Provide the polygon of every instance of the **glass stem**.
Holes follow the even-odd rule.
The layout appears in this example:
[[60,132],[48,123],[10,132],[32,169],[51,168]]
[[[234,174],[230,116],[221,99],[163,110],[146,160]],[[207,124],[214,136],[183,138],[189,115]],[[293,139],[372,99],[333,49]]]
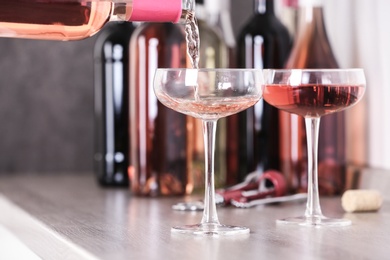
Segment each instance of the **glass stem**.
[[319,199],[318,180],[318,140],[319,134],[320,116],[315,118],[305,118],[306,132],[307,139],[308,161],[308,196],[305,215],[307,217],[322,217]]
[[204,209],[201,224],[219,224],[216,207],[215,198],[214,170],[214,164],[215,142],[216,132],[217,120],[202,120],[203,130],[204,145],[205,155],[205,188]]

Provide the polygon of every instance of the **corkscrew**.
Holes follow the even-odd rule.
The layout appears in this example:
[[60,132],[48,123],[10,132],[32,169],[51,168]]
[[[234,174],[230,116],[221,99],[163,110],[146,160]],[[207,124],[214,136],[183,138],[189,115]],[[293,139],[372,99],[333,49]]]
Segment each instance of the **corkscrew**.
[[[215,201],[216,205],[228,205],[231,199],[235,197],[240,195],[241,192],[246,190],[255,189],[259,186],[258,178],[259,172],[253,172],[248,174],[243,182],[239,183],[228,188],[224,190],[218,190],[215,194]],[[180,202],[173,205],[172,208],[179,211],[202,211],[204,207],[202,199],[197,201]]]
[[275,170],[269,170],[260,175],[256,172],[256,177],[247,181],[247,183],[242,183],[224,190],[218,190],[216,193],[223,197],[225,205],[229,205],[233,202],[247,202],[268,197],[277,197],[282,196],[286,193],[287,187],[284,176],[279,172]]
[[293,201],[304,201],[308,198],[306,193],[297,193],[299,194],[288,195],[276,197],[267,197],[246,202],[238,201],[235,200],[231,201],[231,204],[236,207],[243,208],[248,208],[261,205],[269,204],[286,202]]
[[[222,205],[224,206],[231,205],[242,208],[247,208],[259,205],[297,200],[303,200],[307,198],[307,194],[300,194],[285,196],[287,189],[285,178],[281,173],[275,170],[269,170],[261,174],[254,172],[249,174],[243,182],[230,187],[229,188],[217,190],[215,198],[217,205]],[[203,201],[195,201],[193,202],[183,202],[173,205],[173,210],[190,211],[203,210]]]

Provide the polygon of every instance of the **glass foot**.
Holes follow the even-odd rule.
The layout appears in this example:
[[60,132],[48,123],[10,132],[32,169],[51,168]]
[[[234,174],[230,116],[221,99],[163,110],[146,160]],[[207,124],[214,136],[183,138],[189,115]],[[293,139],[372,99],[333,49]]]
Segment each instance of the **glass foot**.
[[209,236],[219,236],[232,235],[245,234],[249,234],[250,230],[246,227],[233,226],[217,224],[196,224],[194,225],[177,226],[172,228],[171,227],[171,232],[177,233],[188,234],[200,235]]
[[309,217],[305,216],[302,216],[298,217],[294,217],[276,220],[278,224],[289,224],[305,226],[312,226],[316,227],[327,226],[346,226],[351,225],[351,221],[347,219],[343,219],[329,218],[322,216],[315,216]]

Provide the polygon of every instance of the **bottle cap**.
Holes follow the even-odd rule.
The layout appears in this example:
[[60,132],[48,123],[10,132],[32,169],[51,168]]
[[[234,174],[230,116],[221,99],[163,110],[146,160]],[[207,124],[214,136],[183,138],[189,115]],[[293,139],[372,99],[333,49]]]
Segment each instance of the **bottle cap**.
[[182,0],[165,0],[161,1],[151,0],[133,0],[133,11],[131,16],[131,20],[134,21],[162,22],[178,22],[180,18],[182,10]]

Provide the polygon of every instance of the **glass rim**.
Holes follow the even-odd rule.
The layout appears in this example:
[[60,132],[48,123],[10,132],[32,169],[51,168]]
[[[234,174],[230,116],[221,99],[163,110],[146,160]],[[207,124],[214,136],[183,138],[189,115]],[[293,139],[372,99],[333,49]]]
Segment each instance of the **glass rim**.
[[282,73],[289,72],[299,72],[297,71],[306,72],[349,72],[364,71],[364,69],[362,68],[301,68],[303,69],[298,68],[288,69],[278,69],[266,68],[268,69],[263,69],[264,72],[278,72]]
[[156,71],[166,71],[164,72],[173,71],[171,72],[178,71],[187,71],[210,72],[245,72],[243,71],[250,72],[275,72],[279,73],[298,72],[310,72],[308,73],[317,72],[330,72],[328,73],[337,72],[357,72],[361,71],[364,72],[364,68],[301,68],[303,69],[297,68],[290,69],[280,68],[282,69],[270,68],[261,69],[255,68],[196,68],[157,68]]
[[242,72],[262,72],[262,69],[248,68],[197,68],[199,69],[193,68],[157,68],[156,71],[196,71],[194,70],[201,72],[235,72],[233,71]]

